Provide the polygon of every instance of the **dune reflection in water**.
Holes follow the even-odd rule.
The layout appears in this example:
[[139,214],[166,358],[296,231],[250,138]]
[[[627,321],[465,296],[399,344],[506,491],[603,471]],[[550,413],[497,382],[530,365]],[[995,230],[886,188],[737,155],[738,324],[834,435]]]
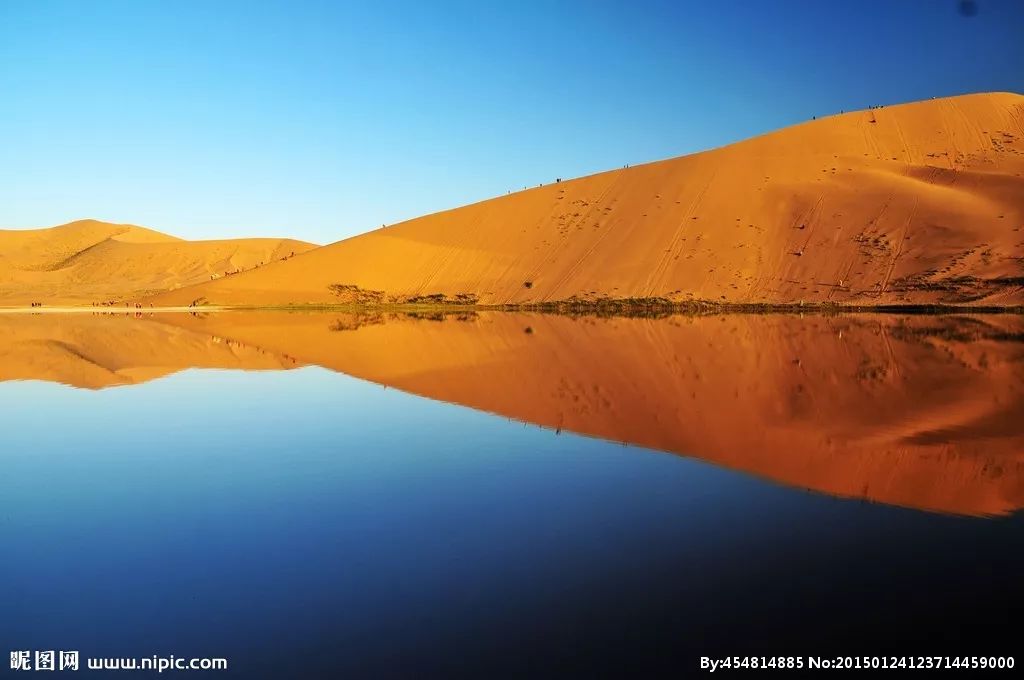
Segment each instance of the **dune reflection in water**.
[[54,315],[0,317],[0,379],[41,379],[90,389],[141,383],[188,367],[278,371],[314,364],[429,398],[455,403],[534,424],[697,458],[800,488],[939,512],[983,516],[1008,514],[1024,506],[1024,320],[1017,316],[755,315],[649,318],[603,318],[491,312],[444,314],[233,312],[203,315]]

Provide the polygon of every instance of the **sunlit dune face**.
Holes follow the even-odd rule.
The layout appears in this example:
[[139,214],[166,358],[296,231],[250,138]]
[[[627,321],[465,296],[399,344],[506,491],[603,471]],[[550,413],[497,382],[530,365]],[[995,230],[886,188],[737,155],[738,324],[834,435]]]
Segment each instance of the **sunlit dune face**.
[[236,313],[211,315],[50,315],[0,318],[0,378],[39,379],[92,388],[139,383],[188,367],[275,370],[315,365],[433,399],[455,403],[545,427],[693,457],[814,491],[942,512],[972,515],[1000,515],[1024,507],[1024,324],[1018,316],[725,316],[649,318],[571,318],[553,315],[462,312],[454,315]]
[[186,304],[198,298],[226,306],[349,302],[353,294],[400,299],[427,295],[470,296],[484,304],[521,304],[570,300],[661,299],[676,302],[894,304],[1021,304],[1024,300],[1024,98],[1007,92],[940,99],[829,116],[711,151],[553,183],[378,229],[269,267],[151,298],[158,304]]
[[220,278],[240,271],[253,270],[309,250],[313,245],[289,239],[260,238],[200,241],[188,241],[133,225],[112,224],[93,220],[83,220],[52,228],[16,231],[0,230],[0,306],[24,306],[35,303],[82,306],[120,306],[160,291],[173,290]]
[[323,247],[283,238],[188,241],[140,227],[84,220],[48,229],[0,232],[0,306],[50,305],[261,306],[433,301],[489,305],[525,305],[571,301],[587,305],[612,300],[683,304],[696,302],[754,305],[979,305],[1004,307],[1024,304],[1024,96],[1007,93],[988,93],[924,101],[824,117],[714,150],[547,184],[381,228]]

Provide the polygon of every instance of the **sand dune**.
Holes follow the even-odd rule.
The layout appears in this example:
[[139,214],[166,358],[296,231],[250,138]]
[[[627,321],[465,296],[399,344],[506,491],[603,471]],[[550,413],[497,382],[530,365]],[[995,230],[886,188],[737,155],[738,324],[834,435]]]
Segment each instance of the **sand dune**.
[[208,280],[229,271],[242,270],[308,250],[313,245],[288,239],[246,239],[192,242],[132,225],[119,225],[90,220],[83,220],[52,228],[17,231],[0,230],[0,305],[26,305],[31,302],[90,305],[94,302],[131,299]]
[[255,271],[154,297],[161,304],[185,304],[200,297],[213,304],[271,304],[344,302],[376,295],[404,298],[434,294],[475,296],[481,303],[527,303],[582,298],[669,298],[754,303],[832,302],[857,304],[948,303],[1020,304],[1024,293],[1024,95],[993,93],[940,99],[829,116],[715,150],[551,184],[376,230]]
[[952,317],[742,315],[664,319],[592,318],[482,312],[441,318],[383,314],[286,314],[271,312],[238,312],[193,316],[188,314],[0,317],[0,380],[41,378],[89,388],[134,384],[188,367],[272,369],[317,365],[384,385],[543,426],[697,458],[790,485],[831,494],[936,511],[969,515],[1001,515],[1024,507],[1024,454],[1019,423],[1024,419],[1024,327],[1019,316]]

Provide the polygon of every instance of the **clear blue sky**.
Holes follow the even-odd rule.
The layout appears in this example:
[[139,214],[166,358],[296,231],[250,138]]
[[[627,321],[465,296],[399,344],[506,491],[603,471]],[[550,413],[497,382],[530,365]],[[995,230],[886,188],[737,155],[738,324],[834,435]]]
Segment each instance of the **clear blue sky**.
[[83,217],[141,224],[193,239],[282,234],[327,243],[381,225],[547,181],[709,148],[840,109],[986,90],[1024,91],[1024,0],[976,0],[976,14],[965,17],[958,0],[624,2],[433,2],[376,0],[369,2],[90,1],[0,0],[0,227],[47,226]]

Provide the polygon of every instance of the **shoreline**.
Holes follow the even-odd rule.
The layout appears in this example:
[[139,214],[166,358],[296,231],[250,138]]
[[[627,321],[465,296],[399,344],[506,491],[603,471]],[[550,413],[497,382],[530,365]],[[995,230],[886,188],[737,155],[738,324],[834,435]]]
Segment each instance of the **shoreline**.
[[225,311],[230,308],[219,306],[195,307],[179,306],[132,308],[102,307],[91,307],[68,305],[56,305],[49,307],[6,307],[0,306],[0,314],[76,314],[87,313],[113,315],[126,315],[141,314],[149,312],[176,313],[187,313],[201,311],[211,312],[216,311]]
[[241,311],[393,313],[523,312],[580,316],[646,316],[748,314],[871,314],[946,315],[951,314],[1024,315],[1024,305],[904,304],[870,304],[858,305],[823,303],[739,303],[646,301],[636,300],[575,301],[536,303],[476,304],[401,303],[365,304],[352,303],[336,304],[237,305],[170,306],[133,308],[105,307],[101,308],[70,305],[57,305],[49,307],[0,307],[0,314],[68,314],[127,315],[178,313],[211,313]]

